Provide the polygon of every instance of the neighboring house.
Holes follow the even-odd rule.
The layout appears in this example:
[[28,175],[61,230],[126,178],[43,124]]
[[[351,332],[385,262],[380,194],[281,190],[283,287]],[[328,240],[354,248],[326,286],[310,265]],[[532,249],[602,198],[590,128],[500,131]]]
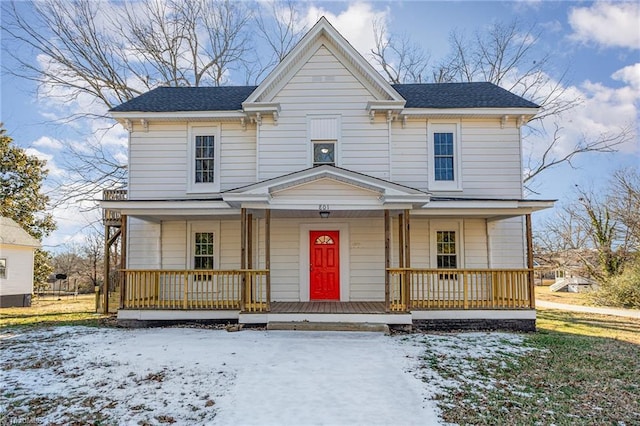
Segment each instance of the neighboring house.
[[30,306],[33,288],[34,255],[35,249],[40,247],[40,243],[10,218],[0,217],[0,307],[21,307]]
[[538,106],[490,83],[390,85],[323,17],[258,87],[158,88],[112,109],[110,114],[130,131],[128,190],[106,191],[102,206],[111,225],[121,225],[126,263],[119,319],[142,320],[231,319],[244,323],[268,323],[284,321],[351,322],[409,324],[420,320],[434,326],[510,326],[531,330],[535,325],[531,252],[530,213],[553,206],[553,201],[523,199],[521,128],[540,110]]
[[564,265],[562,267],[554,271],[555,277],[555,282],[549,288],[550,291],[555,292],[567,292],[578,293],[597,289],[599,286],[598,282],[590,278],[584,277],[579,271],[583,269],[578,266],[570,267],[572,266]]

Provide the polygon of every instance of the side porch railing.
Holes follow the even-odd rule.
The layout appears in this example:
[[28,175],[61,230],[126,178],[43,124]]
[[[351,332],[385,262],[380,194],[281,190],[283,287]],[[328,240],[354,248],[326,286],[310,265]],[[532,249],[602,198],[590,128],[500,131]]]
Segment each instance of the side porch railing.
[[397,311],[439,309],[531,309],[535,307],[534,299],[529,281],[530,269],[453,269],[449,270],[439,269],[389,268],[390,294],[390,311]]
[[127,269],[122,271],[125,285],[121,292],[121,307],[125,309],[166,309],[195,310],[199,309],[218,310],[239,310],[257,312],[269,310],[269,299],[266,289],[266,284],[269,270],[139,270]]

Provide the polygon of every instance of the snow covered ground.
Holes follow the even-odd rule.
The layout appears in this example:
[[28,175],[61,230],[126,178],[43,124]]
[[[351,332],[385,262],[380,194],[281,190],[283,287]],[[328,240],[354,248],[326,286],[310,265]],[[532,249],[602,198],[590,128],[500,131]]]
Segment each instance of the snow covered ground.
[[29,421],[39,424],[81,424],[97,421],[101,424],[258,425],[440,425],[434,395],[451,387],[422,361],[430,356],[460,357],[462,365],[467,356],[490,356],[507,343],[515,351],[523,338],[514,334],[478,333],[439,335],[385,335],[376,333],[245,330],[233,334],[222,330],[182,328],[128,329],[62,327],[0,334],[0,420]]

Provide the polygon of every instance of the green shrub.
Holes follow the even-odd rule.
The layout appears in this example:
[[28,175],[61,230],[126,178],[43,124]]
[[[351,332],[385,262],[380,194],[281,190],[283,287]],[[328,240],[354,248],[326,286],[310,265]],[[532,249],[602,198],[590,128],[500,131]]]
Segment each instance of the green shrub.
[[630,308],[640,308],[640,260],[637,260],[626,267],[622,274],[611,278],[606,281],[594,295],[594,301],[599,304],[603,305]]

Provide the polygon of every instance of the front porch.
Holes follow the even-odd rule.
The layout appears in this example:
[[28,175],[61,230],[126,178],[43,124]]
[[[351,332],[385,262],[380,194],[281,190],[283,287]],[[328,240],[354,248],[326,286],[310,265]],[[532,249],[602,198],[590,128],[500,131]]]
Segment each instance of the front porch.
[[423,310],[526,310],[535,308],[529,269],[485,269],[481,270],[455,269],[387,268],[386,301],[271,301],[269,270],[123,270],[123,288],[121,294],[121,308],[125,310],[216,311],[233,311],[244,314],[259,313],[288,314],[375,314],[406,313]]

